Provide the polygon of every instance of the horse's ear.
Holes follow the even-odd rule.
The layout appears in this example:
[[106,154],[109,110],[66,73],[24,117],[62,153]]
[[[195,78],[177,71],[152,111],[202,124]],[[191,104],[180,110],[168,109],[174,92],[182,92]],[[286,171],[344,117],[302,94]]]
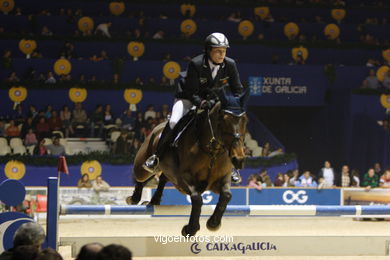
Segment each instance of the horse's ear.
[[212,108],[209,113],[211,115],[213,115],[219,111],[221,107],[221,103],[219,100]]

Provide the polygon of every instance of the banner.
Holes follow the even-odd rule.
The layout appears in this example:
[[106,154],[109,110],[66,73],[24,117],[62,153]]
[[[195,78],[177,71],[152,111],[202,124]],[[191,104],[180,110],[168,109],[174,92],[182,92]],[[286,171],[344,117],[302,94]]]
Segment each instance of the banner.
[[341,205],[341,194],[339,189],[303,189],[294,188],[290,189],[265,189],[261,190],[251,189],[249,191],[249,205]]
[[251,93],[251,97],[249,100],[249,105],[258,106],[320,106],[324,104],[324,97],[327,79],[326,79],[322,68],[314,66],[307,67],[304,65],[295,65],[297,66],[292,66],[285,70],[280,70],[280,67],[269,66],[269,68],[260,67],[263,70],[253,74],[248,77],[248,84]]
[[[162,202],[161,200],[161,205],[191,205],[191,201],[190,196],[182,194],[178,190],[174,189],[168,189],[166,188],[163,193]],[[232,194],[232,198],[228,205],[245,205],[247,201],[246,200],[246,189],[235,189],[231,189]],[[205,191],[202,195],[203,200],[203,204],[215,205],[218,203],[219,195],[214,193],[210,191]],[[152,195],[155,191],[153,188]]]

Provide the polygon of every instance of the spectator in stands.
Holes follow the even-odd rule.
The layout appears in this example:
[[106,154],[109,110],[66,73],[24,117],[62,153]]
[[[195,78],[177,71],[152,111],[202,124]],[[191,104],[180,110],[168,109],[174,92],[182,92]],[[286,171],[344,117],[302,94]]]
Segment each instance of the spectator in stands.
[[295,183],[298,181],[299,177],[299,171],[300,170],[296,169],[292,171],[290,177],[289,182],[289,186],[295,186]]
[[348,165],[344,165],[342,166],[341,175],[341,187],[347,187],[351,186],[351,177],[349,172],[349,168]]
[[129,152],[129,144],[128,131],[126,130],[122,130],[120,135],[116,141],[114,145],[114,154],[118,154],[116,155],[123,154],[128,154]]
[[66,41],[60,52],[60,57],[62,57],[68,59],[77,58],[74,49],[74,44],[71,44],[73,43]]
[[49,71],[47,74],[47,77],[45,81],[46,84],[55,84],[57,82],[54,76],[53,72]]
[[124,113],[121,118],[122,122],[122,128],[127,130],[130,131],[134,129],[135,125],[135,119],[132,115],[132,111],[129,109],[127,109]]
[[8,257],[2,258],[0,255],[0,260],[10,259],[13,260],[36,260],[40,252],[40,249],[33,245],[22,245],[17,247],[12,250],[12,257]]
[[109,60],[109,57],[106,51],[104,50],[103,49],[100,53],[100,58],[99,56],[100,60]]
[[95,111],[92,114],[90,119],[91,123],[90,127],[91,129],[90,136],[93,137],[95,136],[95,127],[99,128],[98,129],[98,137],[102,137],[103,136],[104,122],[104,117],[103,106],[100,104],[99,103],[96,107]]
[[45,117],[46,119],[50,119],[52,115],[53,107],[51,105],[47,105],[45,113]]
[[238,23],[242,20],[241,15],[242,14],[238,11],[237,11],[235,12],[234,12],[231,14],[230,15],[227,19],[228,21]]
[[20,137],[20,131],[18,127],[18,126],[15,125],[15,121],[14,120],[10,120],[9,125],[6,129],[6,136],[9,138],[16,137]]
[[130,145],[130,151],[129,149],[130,154],[135,155],[138,151],[142,144],[139,140],[134,137],[134,132],[129,133],[133,135],[132,141]]
[[110,104],[106,104],[105,106],[104,113],[104,125],[107,125],[114,124],[114,119],[113,115],[111,111],[111,106]]
[[143,81],[140,77],[136,77],[135,81],[134,82],[135,85],[139,87],[144,86],[144,82]]
[[286,183],[285,179],[284,174],[280,173],[278,173],[276,177],[276,179],[274,183],[274,186],[277,187],[287,187],[288,182]]
[[149,118],[154,118],[152,119],[156,118],[156,112],[154,106],[150,104],[150,105],[147,106],[147,109],[144,114],[144,119],[147,120]]
[[100,34],[109,38],[111,38],[110,31],[109,33],[109,28],[110,28],[112,24],[111,22],[106,22],[108,23],[102,23],[98,25],[95,31],[95,34]]
[[97,256],[97,255],[103,247],[103,245],[99,243],[88,243],[81,247],[80,251],[77,256],[76,259],[77,260],[95,260]]
[[61,155],[65,155],[65,147],[61,144],[60,143],[60,138],[56,136],[56,137],[53,138],[53,143],[45,146],[48,151],[50,151],[50,154],[56,156]]
[[160,40],[164,39],[165,35],[165,32],[161,30],[158,30],[152,37],[153,39],[157,39]]
[[353,169],[351,173],[351,187],[360,187],[360,174],[358,170],[354,169]]
[[110,186],[107,182],[103,180],[101,176],[97,176],[95,181],[92,182],[92,187],[93,189],[96,193],[109,191],[110,187]]
[[34,147],[33,154],[34,155],[36,155],[43,156],[48,154],[47,151],[45,144],[46,142],[44,138],[42,138],[38,140],[38,145]]
[[37,111],[35,106],[34,105],[30,105],[29,108],[28,117],[30,117],[34,120],[37,115],[38,115],[38,111]]
[[380,86],[379,82],[376,76],[375,70],[371,69],[370,68],[369,74],[362,83],[361,88],[376,89],[378,89]]
[[380,187],[385,188],[390,188],[390,170],[388,169],[386,170],[385,170],[383,175],[381,176],[380,181]]
[[115,260],[131,260],[132,258],[132,254],[130,250],[125,247],[121,245],[113,244],[109,244],[111,245],[106,246],[102,249],[101,249],[96,258],[98,260],[104,260],[108,259]]
[[375,170],[372,168],[371,167],[365,175],[364,175],[363,179],[362,186],[366,188],[366,190],[370,190],[372,188],[378,187],[379,185],[379,176],[375,174]]
[[68,138],[72,133],[72,136],[74,132],[72,127],[71,120],[72,114],[70,111],[68,106],[66,105],[65,104],[60,112],[60,119],[62,122],[65,135],[65,138]]
[[2,58],[2,67],[7,70],[12,69],[12,52],[9,50],[5,50]]
[[89,175],[85,173],[84,173],[80,179],[78,180],[77,187],[80,188],[86,188],[88,189],[92,187],[91,180],[90,182]]
[[263,186],[268,187],[272,187],[273,185],[272,181],[266,169],[262,169],[259,174],[261,182],[262,182]]
[[366,67],[376,67],[380,65],[378,61],[374,59],[370,58],[369,58],[366,63]]
[[304,173],[299,177],[298,182],[295,183],[295,186],[300,187],[317,187],[318,184],[317,183],[311,175],[310,171],[304,171]]
[[376,162],[378,163],[375,163],[373,169],[374,167],[375,174],[378,174],[376,175],[381,176],[383,173],[383,171],[382,171],[380,163]]
[[18,125],[23,124],[26,116],[25,115],[25,114],[21,105],[22,104],[18,104],[12,115],[12,120],[13,118],[15,120],[15,124]]
[[169,78],[167,78],[164,76],[163,75],[160,82],[160,86],[166,87],[171,85],[168,79]]
[[48,124],[49,124],[50,131],[62,131],[63,127],[63,125],[60,117],[57,112],[58,111],[53,110],[51,114],[51,116],[48,120]]
[[383,87],[387,90],[389,90],[390,88],[390,70],[388,70],[385,74],[384,78],[382,82]]
[[119,84],[120,82],[120,77],[118,73],[114,73],[113,75],[113,79],[112,83],[115,84]]
[[4,121],[1,121],[0,119],[0,137],[6,137],[6,132],[5,125]]
[[268,157],[271,152],[270,147],[270,143],[268,142],[266,142],[263,147],[261,155],[263,157]]
[[41,251],[36,259],[37,260],[63,260],[62,256],[55,250],[51,248],[47,248]]
[[324,167],[320,170],[318,179],[323,178],[324,178],[325,183],[324,184],[324,188],[334,187],[335,175],[333,168],[331,168],[331,165],[329,161],[325,161],[324,163]]
[[38,144],[38,141],[35,133],[34,133],[32,128],[30,128],[24,138],[24,145],[27,146],[32,146]]
[[260,190],[262,189],[262,185],[260,181],[258,181],[258,177],[257,179],[256,174],[251,174],[248,178],[248,187],[252,187],[258,189],[256,190]]
[[43,26],[42,28],[41,35],[46,36],[52,36],[53,34],[52,30],[51,32],[50,30],[47,26]]
[[51,133],[49,124],[47,122],[45,117],[40,117],[40,118],[37,124],[36,125],[36,132],[39,138],[46,138],[51,136]]
[[79,82],[81,83],[85,83],[86,81],[85,75],[83,74],[81,74],[79,78]]
[[84,132],[83,135],[84,137],[87,130],[88,124],[88,119],[86,111],[82,108],[82,104],[80,103],[75,103],[75,108],[73,111],[73,117],[72,123],[71,125],[72,129],[77,129],[75,128],[81,126],[84,128]]
[[13,259],[14,251],[17,247],[22,246],[33,246],[39,250],[40,250],[43,243],[45,239],[45,233],[42,227],[38,224],[34,222],[28,222],[23,224],[16,230],[13,241],[13,247],[9,250],[3,252],[0,256],[0,260],[9,260]]
[[20,80],[17,76],[16,72],[11,72],[9,76],[6,81],[10,83],[15,83],[20,82]]

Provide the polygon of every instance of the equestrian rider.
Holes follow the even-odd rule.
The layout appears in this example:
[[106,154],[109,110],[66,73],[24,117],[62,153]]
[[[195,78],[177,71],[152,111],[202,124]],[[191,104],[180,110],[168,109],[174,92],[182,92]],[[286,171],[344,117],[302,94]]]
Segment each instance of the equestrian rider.
[[[226,52],[229,47],[229,42],[225,35],[221,33],[212,33],[205,39],[205,52],[195,57],[190,61],[182,88],[176,95],[176,99],[174,104],[169,122],[169,127],[165,127],[163,132],[160,138],[156,153],[147,159],[143,166],[145,170],[152,172],[156,169],[159,163],[159,157],[161,157],[169,145],[173,142],[175,135],[173,130],[175,126],[184,115],[188,113],[193,105],[203,108],[209,108],[213,105],[205,94],[207,89],[226,87],[234,96],[238,96],[242,93],[244,89],[240,81],[239,74],[234,60],[230,58],[226,57]],[[240,182],[241,178],[238,170],[233,168],[232,173],[232,182]]]

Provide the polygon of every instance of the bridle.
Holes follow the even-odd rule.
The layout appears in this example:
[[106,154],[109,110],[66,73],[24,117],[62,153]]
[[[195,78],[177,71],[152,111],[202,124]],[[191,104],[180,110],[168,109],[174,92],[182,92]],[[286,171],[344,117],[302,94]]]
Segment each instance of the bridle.
[[[211,136],[209,141],[207,145],[206,146],[205,152],[208,154],[211,159],[209,167],[210,170],[214,165],[216,159],[227,151],[230,158],[231,156],[231,152],[233,145],[241,140],[242,136],[238,131],[236,128],[234,132],[230,132],[224,131],[222,133],[223,136],[232,136],[233,138],[231,142],[228,146],[223,141],[219,140],[215,137],[214,130],[210,119],[209,112],[210,111],[206,111],[207,115],[207,118],[209,129]],[[236,115],[231,112],[227,110],[223,110],[224,113],[227,113],[232,115],[235,117],[241,117],[246,113],[244,112],[238,115]]]

